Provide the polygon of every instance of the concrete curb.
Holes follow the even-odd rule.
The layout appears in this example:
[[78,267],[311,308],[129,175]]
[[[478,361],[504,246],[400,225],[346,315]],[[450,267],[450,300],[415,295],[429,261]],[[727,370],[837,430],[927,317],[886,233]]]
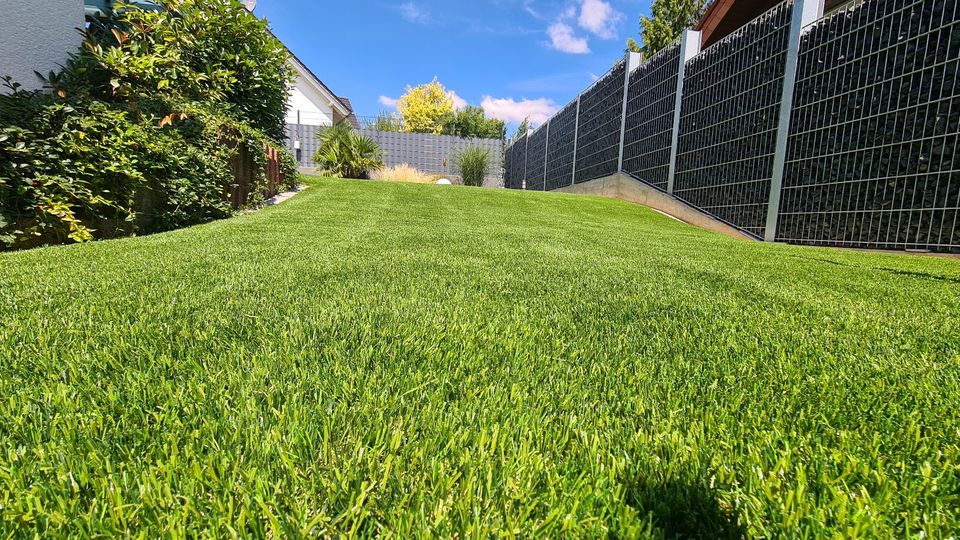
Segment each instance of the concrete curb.
[[619,199],[644,206],[660,212],[688,224],[723,234],[730,237],[745,240],[756,241],[757,239],[724,222],[685,203],[676,198],[621,173],[558,189],[557,192],[602,196]]

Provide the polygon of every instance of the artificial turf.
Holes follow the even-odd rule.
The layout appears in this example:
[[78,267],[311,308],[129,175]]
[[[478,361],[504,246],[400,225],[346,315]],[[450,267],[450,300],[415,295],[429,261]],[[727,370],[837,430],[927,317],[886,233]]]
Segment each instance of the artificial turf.
[[960,260],[796,247],[734,240],[690,227],[638,206],[599,198],[469,188],[312,179],[310,188],[286,203],[233,219],[150,237],[0,254],[0,536],[163,536],[614,537],[692,537],[951,536],[960,526]]

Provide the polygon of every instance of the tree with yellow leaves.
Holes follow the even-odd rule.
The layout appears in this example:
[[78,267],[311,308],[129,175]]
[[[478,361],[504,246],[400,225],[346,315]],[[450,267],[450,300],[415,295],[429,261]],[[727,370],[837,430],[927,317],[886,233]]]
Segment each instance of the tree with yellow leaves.
[[439,80],[435,77],[431,83],[423,84],[413,87],[408,86],[404,95],[400,97],[397,103],[397,108],[404,120],[404,130],[408,132],[438,134],[443,132],[445,121],[454,114],[454,102],[451,96]]

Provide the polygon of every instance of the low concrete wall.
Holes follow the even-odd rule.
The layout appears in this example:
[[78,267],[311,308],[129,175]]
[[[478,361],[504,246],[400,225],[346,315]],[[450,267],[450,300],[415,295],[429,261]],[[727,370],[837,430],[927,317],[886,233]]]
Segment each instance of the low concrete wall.
[[619,173],[613,175],[555,190],[559,192],[600,196],[615,198],[642,205],[654,209],[691,225],[723,234],[730,237],[747,240],[758,240],[751,236],[665,193],[623,174]]

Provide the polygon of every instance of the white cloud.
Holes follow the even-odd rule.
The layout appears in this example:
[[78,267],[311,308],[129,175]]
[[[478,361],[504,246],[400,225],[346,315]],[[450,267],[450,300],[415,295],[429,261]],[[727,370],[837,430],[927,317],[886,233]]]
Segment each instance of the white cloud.
[[568,54],[586,54],[590,52],[589,44],[587,39],[575,35],[573,28],[563,22],[558,20],[548,28],[547,33],[551,40],[550,45],[555,49]]
[[616,37],[616,26],[623,18],[623,14],[617,11],[607,2],[603,0],[583,0],[580,9],[580,13],[578,23],[580,27],[603,39],[611,39]]
[[456,94],[456,92],[451,90],[452,91],[448,91],[448,95],[453,101],[454,105],[454,109],[459,111],[467,107],[469,104],[468,102]]
[[524,11],[532,17],[539,20],[544,20],[545,18],[541,13],[534,8],[532,0],[524,0],[523,5]]
[[420,7],[412,1],[405,2],[397,7],[402,17],[409,22],[417,24],[428,24],[431,20],[431,16],[430,12]]
[[524,99],[518,102],[512,98],[494,98],[490,96],[484,96],[481,105],[487,115],[508,122],[521,122],[527,117],[533,125],[541,125],[560,109],[552,100],[544,98],[533,100]]
[[547,29],[551,47],[562,52],[573,54],[590,54],[589,38],[584,36],[578,36],[572,24],[576,24],[579,28],[602,39],[614,39],[617,35],[616,26],[625,18],[622,13],[614,9],[610,3],[604,0],[577,0],[578,5],[569,5],[558,15],[556,19]]
[[391,108],[396,108],[398,100],[387,96],[381,95],[378,100],[380,104],[386,107]]

